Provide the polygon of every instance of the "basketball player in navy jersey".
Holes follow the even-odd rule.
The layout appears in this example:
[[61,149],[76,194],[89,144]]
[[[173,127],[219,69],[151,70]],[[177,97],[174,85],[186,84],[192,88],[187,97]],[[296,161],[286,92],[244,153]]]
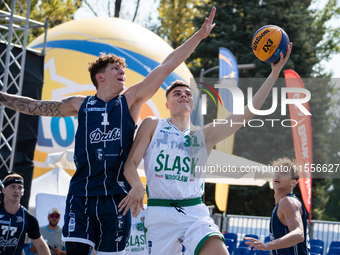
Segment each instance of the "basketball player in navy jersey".
[[217,9],[213,7],[209,17],[205,21],[200,29],[182,45],[175,50],[142,81],[130,87],[122,94],[126,80],[125,71],[125,60],[112,54],[102,55],[96,60],[90,64],[89,70],[91,79],[97,90],[97,94],[93,96],[71,96],[58,101],[42,101],[4,93],[0,93],[0,104],[19,112],[34,115],[59,117],[78,116],[78,127],[75,139],[75,154],[74,158],[77,170],[72,178],[66,203],[65,224],[63,228],[63,239],[66,243],[66,250],[68,255],[87,255],[91,246],[95,248],[97,254],[123,254],[125,246],[128,240],[131,222],[131,214],[124,215],[118,212],[117,206],[130,190],[130,186],[123,175],[123,168],[132,144],[136,123],[140,114],[142,105],[154,95],[169,74],[183,62],[197,46],[202,39],[206,38],[214,27],[213,20]]
[[302,202],[293,194],[293,190],[299,179],[299,173],[294,162],[287,158],[280,158],[273,162],[272,165],[275,170],[275,174],[273,178],[273,184],[275,203],[276,205],[272,213],[270,224],[270,242],[264,243],[256,239],[248,237],[243,238],[251,242],[246,242],[249,246],[249,248],[254,247],[254,250],[262,250],[266,251],[271,250],[273,255],[310,255],[309,248],[310,250],[307,220],[307,215],[306,210]]
[[24,182],[23,178],[17,174],[10,174],[5,177],[3,181],[4,188],[2,190],[4,198],[0,205],[0,255],[21,255],[23,250],[26,232],[36,248],[39,255],[51,255],[48,247],[40,233],[38,221],[27,209],[20,205],[20,200],[24,192],[23,186]]

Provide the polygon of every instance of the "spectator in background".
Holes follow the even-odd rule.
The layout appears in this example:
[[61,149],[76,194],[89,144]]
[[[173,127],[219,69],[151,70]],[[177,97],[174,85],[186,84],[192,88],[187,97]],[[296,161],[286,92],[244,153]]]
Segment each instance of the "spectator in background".
[[0,255],[21,255],[24,245],[24,243],[26,232],[32,241],[40,255],[49,255],[50,253],[46,243],[44,241],[39,231],[39,225],[37,219],[25,208],[20,204],[20,200],[24,192],[24,179],[19,174],[9,174],[4,178],[2,191],[4,195],[4,199],[0,205],[0,229],[3,231],[0,231]]
[[[40,230],[41,235],[42,234],[43,238],[46,242],[47,243],[52,255],[66,255],[65,247],[62,244],[61,240],[62,230],[58,225],[58,223],[60,219],[60,210],[57,208],[53,208],[48,212],[48,217],[49,225],[41,227]],[[36,252],[36,248],[34,245],[30,247],[30,252]]]

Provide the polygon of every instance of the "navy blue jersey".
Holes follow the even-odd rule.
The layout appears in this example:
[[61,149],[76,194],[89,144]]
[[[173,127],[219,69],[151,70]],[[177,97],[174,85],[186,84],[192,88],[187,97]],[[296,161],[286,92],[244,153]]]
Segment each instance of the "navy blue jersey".
[[[309,233],[307,223],[307,215],[306,210],[302,202],[293,194],[290,194],[286,196],[288,196],[292,197],[296,199],[301,203],[302,207],[302,219],[304,230],[304,241],[295,245],[291,247],[282,249],[274,250],[272,251],[273,255],[310,255],[309,251],[310,247],[309,242]],[[281,237],[289,233],[289,231],[288,227],[282,224],[279,219],[277,215],[277,211],[279,204],[278,202],[272,213],[271,219],[270,222],[270,235],[271,241],[272,241]]]
[[130,190],[130,186],[123,175],[124,165],[132,145],[135,128],[135,124],[130,113],[125,96],[119,95],[106,103],[96,96],[89,96],[85,99],[78,112],[78,127],[75,139],[75,147],[74,160],[77,168],[76,172],[72,178],[70,184],[69,194],[77,196],[103,196],[126,193]]
[[25,236],[27,232],[31,239],[36,239],[40,237],[39,226],[37,221],[22,205],[20,208],[14,215],[10,215],[2,205],[0,208],[0,255],[21,255],[24,244]]

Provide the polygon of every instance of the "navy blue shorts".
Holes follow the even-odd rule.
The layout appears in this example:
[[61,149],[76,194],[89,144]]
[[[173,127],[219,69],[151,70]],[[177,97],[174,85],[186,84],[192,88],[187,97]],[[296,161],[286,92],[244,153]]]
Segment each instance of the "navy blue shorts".
[[118,212],[118,205],[120,202],[126,195],[125,193],[116,195],[95,197],[81,197],[70,195],[67,196],[62,240],[65,242],[76,242],[88,244],[93,247],[99,255],[102,253],[111,253],[122,254],[129,239],[131,226],[131,216],[130,209],[125,216]]

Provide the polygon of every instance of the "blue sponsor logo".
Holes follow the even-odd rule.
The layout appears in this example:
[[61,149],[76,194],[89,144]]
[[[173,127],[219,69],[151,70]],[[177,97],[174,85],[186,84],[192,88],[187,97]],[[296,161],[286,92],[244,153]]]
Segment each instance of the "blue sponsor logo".
[[148,254],[151,254],[152,242],[153,241],[148,241]]

